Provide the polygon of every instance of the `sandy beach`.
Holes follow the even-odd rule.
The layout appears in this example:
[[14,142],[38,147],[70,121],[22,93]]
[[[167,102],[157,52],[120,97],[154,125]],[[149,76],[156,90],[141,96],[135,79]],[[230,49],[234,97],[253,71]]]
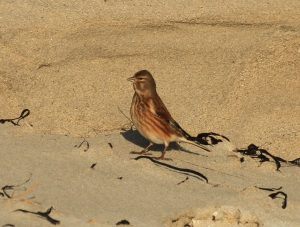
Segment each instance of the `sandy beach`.
[[[172,146],[167,155],[173,161],[161,161],[175,167],[197,171],[207,177],[208,183],[202,178],[154,163],[149,159],[135,160],[131,151],[139,151],[149,143],[130,127],[130,122],[121,112],[128,116],[133,92],[132,85],[126,79],[141,69],[148,69],[156,80],[158,92],[174,118],[184,129],[193,135],[205,132],[216,132],[228,137],[233,148],[245,148],[252,143],[285,160],[300,158],[300,2],[296,0],[280,1],[190,1],[183,4],[182,1],[65,1],[12,1],[0,1],[0,119],[11,119],[19,117],[23,109],[30,109],[30,114],[19,121],[19,127],[7,121],[0,125],[0,226],[93,226],[179,227],[222,226],[300,226],[299,208],[300,167],[284,163],[278,172],[274,160],[261,163],[256,159],[242,155],[225,146],[215,146],[213,153],[188,145]],[[268,195],[280,191],[287,195],[287,204],[283,210],[282,194],[273,199]],[[159,156],[163,148],[157,145],[152,156]],[[262,190],[257,187],[273,189],[273,191]]]

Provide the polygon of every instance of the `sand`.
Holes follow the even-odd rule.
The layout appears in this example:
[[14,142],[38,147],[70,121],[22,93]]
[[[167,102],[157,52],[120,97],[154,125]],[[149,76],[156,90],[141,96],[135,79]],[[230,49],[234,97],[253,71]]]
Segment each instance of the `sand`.
[[[133,226],[183,226],[188,223],[192,226],[299,226],[299,167],[283,167],[277,172],[274,163],[262,163],[247,157],[241,164],[240,155],[219,147],[209,153],[195,147],[181,145],[192,152],[184,152],[174,147],[166,155],[174,160],[166,163],[199,171],[209,179],[209,184],[192,177],[178,185],[187,176],[155,164],[147,160],[133,160],[132,150],[141,150],[147,143],[136,131],[123,132],[122,128],[128,127],[129,121],[120,113],[119,108],[128,116],[133,91],[132,86],[126,79],[140,69],[148,69],[156,78],[158,92],[175,119],[185,129],[193,135],[203,132],[216,132],[227,136],[236,147],[243,148],[253,143],[284,159],[291,160],[300,157],[299,143],[300,119],[300,80],[300,2],[296,0],[282,1],[190,1],[184,4],[180,1],[58,1],[0,1],[0,118],[16,118],[25,107],[31,111],[29,116],[20,121],[20,127],[8,123],[0,124],[0,187],[20,184],[30,178],[29,182],[16,188],[12,198],[0,197],[0,226],[10,223],[16,226],[50,226],[49,221],[31,214],[13,211],[17,209],[26,209],[32,211],[44,211],[53,206],[51,217],[60,220],[60,226],[114,226],[124,218]],[[259,190],[253,186],[282,188],[288,195],[287,209],[281,209],[281,199],[272,200],[269,196],[270,192]],[[84,137],[89,144],[88,151],[85,142],[80,148],[74,147],[82,142]],[[158,156],[162,147],[157,147],[153,153]]]

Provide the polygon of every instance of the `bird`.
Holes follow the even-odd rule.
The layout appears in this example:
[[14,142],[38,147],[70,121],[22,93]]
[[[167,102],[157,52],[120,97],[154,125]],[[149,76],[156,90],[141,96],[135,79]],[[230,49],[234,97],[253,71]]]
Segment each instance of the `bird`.
[[133,124],[139,133],[145,138],[150,141],[149,145],[146,148],[139,152],[130,152],[134,154],[147,155],[152,155],[148,152],[154,144],[163,144],[164,146],[161,156],[155,158],[155,159],[170,160],[170,159],[165,158],[165,154],[171,142],[183,142],[192,144],[205,150],[210,151],[207,147],[197,141],[198,137],[193,137],[186,132],[173,118],[158,94],[156,88],[156,83],[151,73],[147,70],[140,70],[127,80],[133,83],[134,93],[130,109],[130,113]]

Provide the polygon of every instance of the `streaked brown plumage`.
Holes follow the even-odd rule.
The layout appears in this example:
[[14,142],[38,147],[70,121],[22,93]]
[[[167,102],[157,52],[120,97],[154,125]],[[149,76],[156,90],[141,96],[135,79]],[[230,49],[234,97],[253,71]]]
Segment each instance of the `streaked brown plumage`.
[[146,70],[141,70],[132,77],[128,78],[128,80],[133,82],[133,86],[135,91],[132,101],[130,113],[133,122],[140,134],[150,141],[150,145],[140,152],[132,152],[138,154],[143,154],[147,153],[149,149],[153,144],[164,144],[165,148],[161,156],[156,159],[165,159],[164,156],[170,142],[183,142],[190,143],[209,151],[206,147],[200,144],[195,141],[195,137],[191,137],[188,133],[183,130],[178,123],[174,120],[159,96],[156,91],[156,84],[150,72]]

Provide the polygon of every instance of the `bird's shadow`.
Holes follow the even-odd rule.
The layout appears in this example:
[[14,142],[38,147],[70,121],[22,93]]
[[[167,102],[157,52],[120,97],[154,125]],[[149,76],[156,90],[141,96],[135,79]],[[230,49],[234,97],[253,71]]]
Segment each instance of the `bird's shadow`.
[[[126,131],[120,133],[126,140],[142,148],[141,150],[145,148],[149,145],[149,141],[144,138],[137,130],[130,129]],[[186,149],[179,144],[175,142],[173,142],[169,144],[168,150],[174,150],[181,151],[192,154],[196,155],[200,155],[199,154]],[[158,144],[154,144],[150,149],[150,151],[163,151],[164,149],[164,145]]]

